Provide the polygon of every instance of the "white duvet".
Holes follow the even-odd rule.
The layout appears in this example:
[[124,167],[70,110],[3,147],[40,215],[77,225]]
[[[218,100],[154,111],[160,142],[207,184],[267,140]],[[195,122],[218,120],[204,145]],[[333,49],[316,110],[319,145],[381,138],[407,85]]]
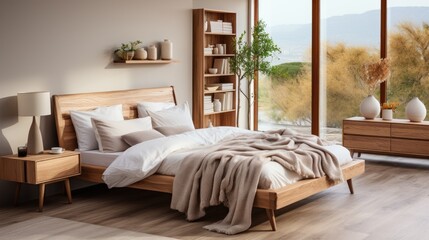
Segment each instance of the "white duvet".
[[[257,134],[257,132],[231,127],[216,127],[212,128],[199,129],[181,134],[152,140],[138,144],[128,149],[116,158],[108,167],[103,174],[103,179],[109,188],[116,187],[124,187],[141,180],[155,173],[170,175],[175,175],[180,165],[181,160],[194,151],[204,149],[204,147],[217,143],[223,139],[233,137],[237,134]],[[270,162],[263,166],[261,177],[258,188],[278,188],[295,182],[301,179],[298,175],[285,169],[275,162]],[[336,156],[341,165],[352,160],[349,151],[344,147],[337,145],[325,146],[325,148]]]
[[103,174],[103,179],[109,188],[116,187],[124,187],[141,180],[155,173],[165,158],[172,153],[182,150],[199,148],[217,143],[226,137],[231,137],[235,134],[247,133],[252,134],[252,131],[244,130],[239,128],[227,127],[218,127],[212,128],[199,129],[181,134],[156,139],[140,143],[129,148],[114,160],[108,167]]

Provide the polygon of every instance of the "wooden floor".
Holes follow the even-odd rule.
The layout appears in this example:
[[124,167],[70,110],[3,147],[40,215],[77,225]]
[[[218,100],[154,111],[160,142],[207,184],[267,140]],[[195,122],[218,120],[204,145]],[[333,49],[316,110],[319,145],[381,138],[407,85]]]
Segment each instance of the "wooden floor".
[[169,209],[170,195],[166,194],[130,189],[117,189],[109,190],[100,185],[73,192],[74,196],[74,203],[70,205],[66,204],[67,200],[65,196],[55,196],[45,199],[45,211],[41,213],[36,212],[36,202],[22,203],[19,207],[0,208],[0,227],[42,216],[48,216],[104,226],[182,239],[331,239],[426,239],[429,234],[429,164],[425,166],[414,166],[373,162],[367,162],[366,174],[354,180],[355,188],[355,195],[350,195],[346,184],[341,184],[277,212],[277,225],[279,229],[275,232],[271,231],[264,211],[256,208],[253,213],[253,225],[249,231],[233,236],[228,236],[203,230],[202,226],[223,218],[226,213],[226,209],[222,207],[209,208],[206,218],[196,222],[187,222],[184,215]]

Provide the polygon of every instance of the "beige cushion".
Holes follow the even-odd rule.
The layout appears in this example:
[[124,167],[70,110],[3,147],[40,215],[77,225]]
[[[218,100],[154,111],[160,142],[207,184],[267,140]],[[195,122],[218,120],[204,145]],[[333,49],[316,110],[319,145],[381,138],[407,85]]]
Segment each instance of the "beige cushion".
[[173,126],[155,127],[154,129],[164,135],[167,136],[178,134],[185,132],[194,130],[194,128],[193,128],[188,125],[182,125],[178,126]]
[[139,143],[163,137],[165,137],[163,134],[155,130],[152,129],[150,130],[141,131],[137,132],[133,132],[122,136],[122,140],[124,140],[129,146],[133,146]]
[[126,150],[129,146],[126,142],[122,140],[122,136],[134,132],[148,130],[152,129],[151,118],[147,117],[145,118],[139,118],[130,120],[120,121],[113,121],[103,120],[92,118],[92,123],[94,127],[95,133],[99,146],[99,150],[103,152],[118,152]]
[[121,104],[117,105],[104,107],[99,107],[93,110],[89,111],[71,111],[70,114],[72,121],[76,134],[78,145],[79,150],[84,151],[89,150],[93,150],[98,148],[96,139],[95,132],[91,123],[91,118],[94,118],[107,120],[122,121],[124,120],[122,112],[122,105]]

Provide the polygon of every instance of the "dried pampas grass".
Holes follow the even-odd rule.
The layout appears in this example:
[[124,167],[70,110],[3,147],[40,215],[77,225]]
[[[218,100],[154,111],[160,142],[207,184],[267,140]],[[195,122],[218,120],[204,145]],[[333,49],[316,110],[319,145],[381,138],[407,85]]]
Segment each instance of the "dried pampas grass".
[[384,58],[374,63],[366,64],[362,67],[362,76],[360,79],[363,86],[366,90],[368,94],[369,95],[373,95],[378,85],[387,80],[390,75],[389,66],[390,68],[389,60],[385,58]]

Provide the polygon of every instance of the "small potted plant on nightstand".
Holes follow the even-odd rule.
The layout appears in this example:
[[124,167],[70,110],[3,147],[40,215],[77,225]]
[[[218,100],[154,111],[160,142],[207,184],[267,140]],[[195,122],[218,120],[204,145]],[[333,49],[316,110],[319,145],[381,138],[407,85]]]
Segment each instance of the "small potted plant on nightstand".
[[132,60],[134,56],[134,52],[142,47],[140,45],[142,42],[139,40],[135,40],[137,41],[131,41],[128,43],[122,43],[120,48],[116,49],[114,53],[119,57],[124,60]]

